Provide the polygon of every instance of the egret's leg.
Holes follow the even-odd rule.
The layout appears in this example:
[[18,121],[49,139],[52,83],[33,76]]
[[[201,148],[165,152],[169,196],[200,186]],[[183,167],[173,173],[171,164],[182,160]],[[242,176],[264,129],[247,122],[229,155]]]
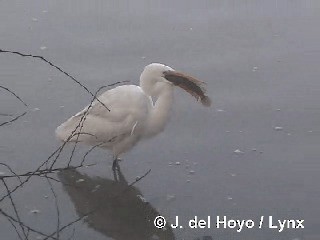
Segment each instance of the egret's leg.
[[128,185],[128,183],[124,177],[124,176],[121,171],[119,163],[119,158],[117,158],[117,162],[112,168],[113,175],[114,177],[114,181],[120,183],[127,185]]
[[113,175],[114,177],[114,181],[117,182],[119,181],[117,171],[118,173],[118,170],[114,168],[112,168]]
[[112,170],[116,170],[117,164],[117,159],[116,157],[113,161],[112,168]]
[[118,159],[116,156],[113,161],[112,167],[112,171],[113,170],[119,169]]

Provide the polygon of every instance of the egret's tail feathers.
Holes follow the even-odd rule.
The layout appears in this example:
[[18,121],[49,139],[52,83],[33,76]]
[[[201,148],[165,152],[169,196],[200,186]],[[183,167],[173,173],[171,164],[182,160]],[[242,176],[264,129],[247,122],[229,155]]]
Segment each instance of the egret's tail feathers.
[[65,128],[64,124],[63,124],[56,128],[56,129],[55,133],[57,138],[62,141],[64,142],[71,141],[72,137],[72,131],[65,130],[67,129]]
[[81,128],[81,126],[78,121],[75,121],[74,117],[72,117],[64,123],[57,127],[55,132],[58,139],[65,142],[76,142],[74,141],[80,142],[82,139],[81,135],[83,134],[80,132]]

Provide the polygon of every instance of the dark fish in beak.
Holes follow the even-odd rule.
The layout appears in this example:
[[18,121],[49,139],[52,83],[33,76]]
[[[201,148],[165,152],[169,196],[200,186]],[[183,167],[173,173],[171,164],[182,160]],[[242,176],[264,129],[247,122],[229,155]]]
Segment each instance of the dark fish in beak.
[[203,105],[208,107],[211,105],[211,101],[209,97],[205,95],[205,90],[203,86],[205,83],[195,78],[176,71],[165,71],[164,74],[165,79],[172,83],[176,86],[178,86],[193,96],[198,100],[200,100]]

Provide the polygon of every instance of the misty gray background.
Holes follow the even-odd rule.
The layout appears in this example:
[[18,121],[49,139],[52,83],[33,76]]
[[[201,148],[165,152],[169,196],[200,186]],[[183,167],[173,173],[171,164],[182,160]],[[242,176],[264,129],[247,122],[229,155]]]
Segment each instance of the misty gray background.
[[[93,92],[103,85],[125,80],[138,84],[140,74],[144,66],[152,62],[161,62],[207,82],[207,92],[213,102],[212,108],[204,108],[186,93],[179,89],[175,90],[175,100],[171,117],[164,132],[152,139],[141,143],[125,156],[120,164],[124,175],[130,183],[151,168],[150,174],[135,185],[157,211],[171,221],[178,215],[181,221],[187,221],[196,215],[201,218],[219,215],[234,216],[238,219],[257,219],[262,215],[272,215],[281,219],[305,219],[305,229],[279,233],[267,230],[248,230],[238,233],[234,230],[201,229],[197,230],[186,228],[173,231],[177,239],[196,239],[207,235],[219,239],[319,239],[320,166],[319,161],[320,126],[320,30],[320,2],[295,0],[267,1],[164,1],[153,3],[143,0],[119,3],[115,1],[24,1],[0,1],[0,48],[42,55],[74,76]],[[55,128],[90,102],[91,96],[68,78],[42,61],[0,53],[0,84],[11,89],[29,105],[25,116],[14,123],[0,128],[0,159],[18,172],[33,170],[60,145],[54,135]],[[55,230],[56,215],[53,197],[46,181],[40,178],[32,178],[28,184],[14,195],[15,202],[24,221],[42,231],[51,232]],[[90,176],[98,176],[104,179],[112,179],[111,165],[111,155],[104,150],[96,150],[88,158],[88,162],[98,164],[82,171]],[[75,207],[68,194],[59,183],[54,183],[60,205],[62,224],[77,218]],[[25,111],[24,106],[6,92],[0,89],[0,110],[2,114],[17,114]],[[75,239],[115,239],[96,230],[84,221],[75,225]],[[0,214],[0,227],[1,239],[17,239],[16,233],[7,220]],[[79,146],[76,154],[80,159],[88,147]],[[1,202],[0,207],[12,213],[9,202]],[[60,164],[65,163],[69,156],[66,152],[60,159]],[[40,214],[29,213],[34,209],[40,209]],[[11,119],[0,115],[1,122]],[[102,225],[105,218],[110,220],[110,216],[101,216]],[[63,238],[70,236],[72,227]],[[238,149],[244,152],[239,154],[233,152]],[[274,127],[282,127],[278,132]]]

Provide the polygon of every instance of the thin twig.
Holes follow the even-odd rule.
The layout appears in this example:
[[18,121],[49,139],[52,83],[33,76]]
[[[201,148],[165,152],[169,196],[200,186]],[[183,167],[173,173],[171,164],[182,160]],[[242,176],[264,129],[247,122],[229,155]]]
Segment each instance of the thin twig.
[[11,90],[6,87],[0,85],[0,89],[1,88],[7,91],[16,97],[20,102],[24,104],[24,106],[28,107],[26,106],[29,106],[16,94]]
[[23,239],[18,230],[14,223],[11,219],[7,218],[6,218],[10,223],[13,227],[18,236],[20,240],[24,240]]
[[128,185],[128,187],[131,187],[132,186],[147,176],[151,171],[151,169],[150,169],[142,176],[137,178],[135,181]]
[[85,165],[72,166],[66,167],[60,167],[52,169],[45,169],[39,170],[35,172],[27,172],[22,174],[8,175],[2,175],[0,176],[0,180],[6,179],[7,178],[11,178],[19,176],[20,177],[27,177],[38,176],[42,176],[46,174],[54,173],[65,170],[73,170],[78,168],[92,166],[97,165],[95,164],[89,164]]
[[9,171],[17,177],[21,184],[22,182],[20,176],[15,173],[10,166],[4,163],[0,163],[0,165],[2,165],[9,169]]
[[[15,216],[10,215],[0,208],[0,213],[6,217],[17,233],[19,239],[28,239],[29,235],[31,232],[39,234],[47,239],[51,239],[58,240],[62,231],[74,224],[80,221],[87,216],[93,213],[94,211],[88,213],[61,227],[60,216],[60,212],[58,198],[53,185],[50,180],[60,182],[60,181],[49,175],[63,170],[81,168],[87,166],[91,166],[96,164],[90,164],[84,165],[87,155],[96,148],[106,143],[105,142],[101,142],[88,150],[83,157],[80,165],[75,166],[71,166],[71,161],[75,152],[78,141],[76,141],[75,145],[73,149],[68,163],[66,167],[53,167],[68,142],[75,137],[78,140],[81,134],[86,134],[94,136],[93,134],[81,132],[84,125],[84,122],[92,106],[98,102],[109,111],[111,110],[102,102],[101,102],[97,96],[100,91],[104,88],[108,88],[128,81],[117,82],[112,84],[100,87],[94,94],[85,86],[71,75],[42,56],[22,53],[17,51],[13,51],[0,49],[0,53],[6,53],[18,55],[24,57],[35,58],[45,62],[59,71],[78,84],[88,92],[93,97],[88,107],[84,112],[78,125],[72,132],[65,142],[60,146],[44,161],[33,171],[20,174],[16,173],[10,166],[4,163],[0,163],[2,165],[9,169],[11,174],[1,175],[0,179],[5,187],[6,193],[0,199],[1,202],[8,197],[14,211]],[[33,176],[45,177],[49,184],[52,193],[55,199],[55,203],[57,215],[57,224],[56,231],[49,235],[33,228],[25,224],[20,218],[17,207],[14,201],[13,193],[26,184]],[[12,178],[17,178],[20,182],[10,190],[6,180]],[[11,90],[1,85],[0,87],[14,96],[27,107],[27,104],[16,94]],[[27,112],[24,113],[8,121],[1,123],[0,126],[4,126],[13,122],[24,116]],[[150,173],[151,169],[148,172],[128,186],[129,187],[133,185]],[[73,238],[75,233],[75,228],[73,228],[73,232],[69,239]]]
[[15,121],[24,116],[27,112],[25,112],[8,121],[4,122],[0,124],[0,127],[11,123]]
[[[41,60],[45,62],[51,66],[55,68],[62,73],[71,79],[78,84],[83,88],[90,94],[93,96],[94,96],[93,94],[88,88],[75,78],[61,68],[54,64],[53,63],[42,56],[38,55],[27,54],[16,51],[13,51],[0,49],[0,53],[6,53],[15,54],[23,57],[27,57],[36,58]],[[110,111],[108,107],[97,99],[108,111]]]
[[[89,113],[89,111],[92,107],[94,103],[94,101],[97,97],[98,93],[104,88],[108,87],[110,86],[102,86],[95,92],[94,96],[91,101],[83,115],[80,120],[78,125],[76,127],[72,132],[72,134],[76,132],[79,127],[79,132],[80,134],[83,128],[84,124],[84,123]],[[76,138],[75,143],[73,148],[69,159],[68,166],[71,164],[72,158],[74,154],[80,135],[79,133]]]
[[16,219],[10,215],[6,213],[3,209],[0,208],[0,213],[6,217],[8,219],[12,220],[12,221],[22,225],[22,226],[28,230],[41,235],[45,237],[47,238],[45,239],[49,239],[50,238],[54,240],[58,240],[55,237],[51,236],[40,231],[30,227],[25,224],[26,223],[20,222]]
[[85,154],[80,164],[81,165],[83,165],[86,158],[88,154],[94,150],[96,148],[104,144],[104,142],[103,142],[101,143],[100,143],[90,148]]
[[[88,216],[94,212],[92,211],[91,211],[86,214],[80,217],[79,217],[73,221],[70,222],[64,226],[59,229],[58,231],[61,232],[68,227],[80,221],[84,218]],[[46,240],[53,237],[57,232],[56,230],[55,232],[54,232],[42,240]]]
[[11,204],[13,208],[17,219],[20,226],[22,232],[25,238],[26,240],[27,238],[27,236],[24,228],[22,224],[21,224],[22,222],[19,215],[15,204],[11,195],[10,189],[9,188],[5,180],[3,179],[1,179],[3,184],[5,187],[8,194],[9,194],[9,198],[11,202]]
[[50,189],[54,197],[55,201],[56,210],[57,216],[57,239],[59,239],[60,235],[60,230],[59,232],[60,226],[60,210],[58,202],[58,199],[56,193],[52,184],[49,179],[50,178],[46,178],[48,183],[49,183],[50,187]]

